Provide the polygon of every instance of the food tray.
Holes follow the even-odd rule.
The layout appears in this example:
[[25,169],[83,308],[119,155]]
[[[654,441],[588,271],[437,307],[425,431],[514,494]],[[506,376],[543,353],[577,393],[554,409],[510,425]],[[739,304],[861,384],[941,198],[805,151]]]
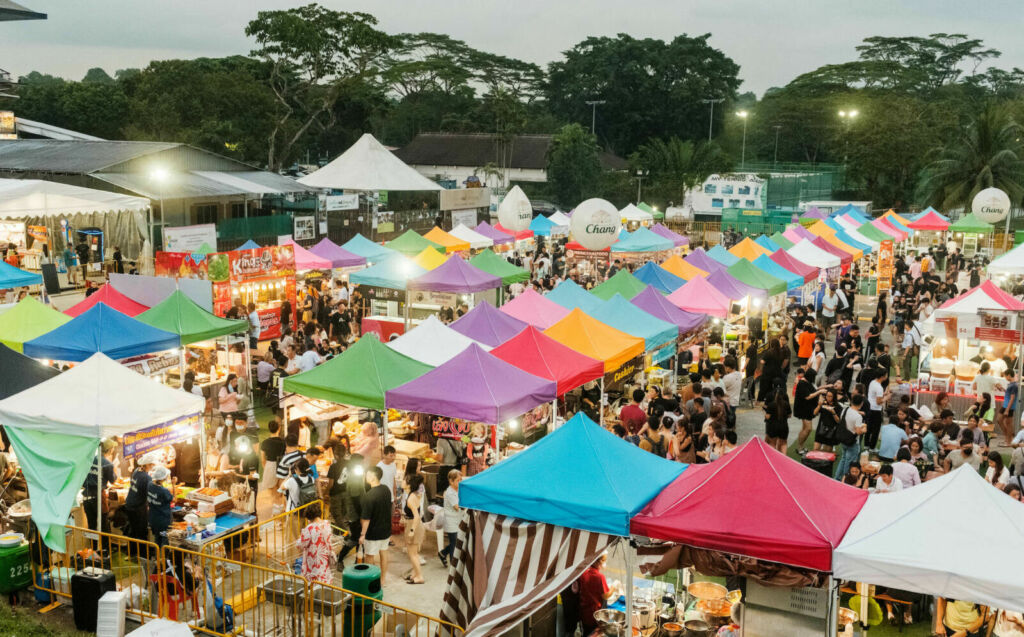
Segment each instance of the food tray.
[[342,612],[352,596],[336,589],[329,589],[319,586],[315,586],[311,593],[310,601],[314,612],[323,615],[337,615]]
[[713,582],[693,582],[687,588],[687,593],[691,596],[701,600],[720,600],[726,598],[728,591],[724,586]]
[[209,488],[197,489],[189,494],[189,499],[207,502],[217,503],[230,498],[228,494],[222,491],[207,487]]
[[301,594],[303,587],[295,580],[276,577],[275,578],[261,585],[259,588],[267,600],[274,603],[282,606],[296,608],[298,597]]

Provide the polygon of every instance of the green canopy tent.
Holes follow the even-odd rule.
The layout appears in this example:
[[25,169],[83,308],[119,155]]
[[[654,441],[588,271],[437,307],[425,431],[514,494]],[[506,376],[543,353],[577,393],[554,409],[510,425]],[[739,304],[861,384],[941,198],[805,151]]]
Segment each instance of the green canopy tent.
[[734,277],[749,285],[766,290],[769,296],[786,293],[787,285],[786,281],[770,274],[762,270],[746,259],[740,259],[738,262],[727,268],[727,272]]
[[857,232],[869,239],[880,242],[885,241],[894,241],[894,237],[880,230],[870,223],[865,223],[857,228]]
[[642,281],[625,269],[620,269],[616,274],[593,289],[591,293],[600,298],[607,301],[619,294],[627,300],[631,299],[644,290],[648,285]]
[[958,232],[974,234],[986,234],[994,231],[994,226],[981,220],[973,213],[969,213],[958,220],[947,229],[952,232]]
[[489,249],[485,249],[469,260],[469,264],[491,275],[500,277],[504,286],[512,283],[529,281],[530,272],[523,268],[516,266]]
[[787,250],[792,248],[795,244],[784,236],[781,232],[777,232],[769,237],[771,241],[775,243],[780,246],[783,250]]
[[665,217],[665,213],[657,210],[644,202],[637,203],[637,207],[647,213],[652,215],[656,220],[663,220]]
[[410,229],[398,237],[386,243],[385,247],[396,251],[411,257],[416,256],[426,248],[433,248],[444,254],[446,251],[445,247],[427,239],[414,231]]
[[199,306],[180,290],[175,290],[167,299],[139,315],[136,319],[153,327],[177,334],[181,337],[182,345],[208,340],[221,336],[246,332],[249,328],[248,321],[225,319],[208,312]]
[[66,315],[39,301],[32,296],[28,296],[9,310],[0,315],[0,342],[18,352],[22,352],[24,343],[43,335],[70,321],[72,317]]

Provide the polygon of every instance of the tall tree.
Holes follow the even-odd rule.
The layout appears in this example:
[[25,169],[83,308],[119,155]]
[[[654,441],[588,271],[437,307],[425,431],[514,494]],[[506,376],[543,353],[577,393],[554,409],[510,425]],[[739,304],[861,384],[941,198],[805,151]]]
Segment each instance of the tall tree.
[[596,139],[588,131],[578,124],[570,124],[563,127],[554,137],[548,153],[547,166],[547,177],[558,202],[565,206],[573,206],[596,193],[600,183],[602,171]]
[[682,202],[687,191],[701,184],[711,174],[728,172],[734,163],[716,142],[703,140],[695,142],[691,140],[685,141],[675,137],[666,140],[653,139],[642,145],[630,158],[631,168],[642,173],[649,181],[646,189],[651,198],[664,204],[670,202]]
[[1020,205],[1024,199],[1024,145],[1021,141],[1024,130],[1011,116],[1004,106],[989,103],[965,129],[960,136],[937,149],[938,158],[929,165],[920,186],[925,203],[947,210],[968,206],[978,191],[989,187],[996,187],[1005,191],[1014,205]]
[[350,86],[376,78],[380,71],[380,64],[394,44],[394,39],[376,28],[377,20],[370,14],[329,10],[317,4],[286,10],[262,11],[246,26],[246,35],[255,38],[258,47],[251,53],[269,64],[270,68],[268,83],[274,94],[277,107],[276,118],[270,134],[267,163],[270,170],[277,170],[290,159],[298,142],[312,129],[318,132],[326,131],[336,123],[334,106]]

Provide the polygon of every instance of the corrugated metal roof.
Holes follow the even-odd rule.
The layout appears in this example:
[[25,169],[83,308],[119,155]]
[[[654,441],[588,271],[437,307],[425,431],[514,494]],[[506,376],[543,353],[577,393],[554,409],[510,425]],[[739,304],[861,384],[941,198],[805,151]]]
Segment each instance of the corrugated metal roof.
[[182,146],[178,143],[125,141],[51,140],[0,140],[0,170],[87,174],[133,159]]
[[92,176],[117,186],[153,199],[165,198],[170,199],[244,195],[277,194],[299,192],[308,192],[312,189],[286,177],[263,171],[245,171],[231,172],[209,171],[192,171],[172,174],[170,178],[162,184],[155,182],[146,175],[137,173],[93,173]]

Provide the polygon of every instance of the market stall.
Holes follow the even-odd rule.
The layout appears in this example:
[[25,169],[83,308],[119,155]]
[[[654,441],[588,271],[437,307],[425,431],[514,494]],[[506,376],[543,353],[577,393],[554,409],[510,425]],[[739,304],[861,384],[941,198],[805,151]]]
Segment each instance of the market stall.
[[308,250],[313,254],[330,262],[332,269],[337,273],[338,270],[344,271],[350,268],[357,268],[364,267],[367,263],[367,258],[356,254],[334,243],[329,239],[325,237],[320,241]]
[[32,358],[74,362],[84,361],[99,352],[115,360],[177,348],[180,342],[179,335],[152,327],[100,303],[66,323],[34,339],[24,342],[23,352]]
[[816,237],[810,242],[819,249],[838,257],[841,263],[841,267],[844,272],[848,271],[852,264],[853,260],[853,253],[848,250],[843,250],[820,237]]
[[[504,227],[499,222],[493,226],[493,230],[513,237],[512,249],[519,254],[526,254],[534,251],[536,244],[533,231],[529,229],[518,231],[513,231]],[[479,224],[476,230],[480,230]]]
[[674,324],[659,319],[634,305],[621,295],[617,294],[604,303],[601,309],[590,315],[594,318],[629,335],[644,338],[645,351],[644,370],[654,366],[664,364],[675,356],[678,327]]
[[1022,243],[992,261],[987,268],[989,276],[995,275],[1004,277],[1007,276],[1015,276],[1024,274],[1024,243]]
[[[430,316],[414,328],[387,343],[387,346],[399,353],[425,364],[436,367],[446,362],[470,346],[479,343],[445,325],[434,316]],[[487,350],[491,348],[484,345]]]
[[625,269],[620,269],[612,276],[592,289],[590,293],[603,300],[607,300],[618,294],[624,297],[628,300],[646,288],[647,284],[642,281]]
[[908,234],[908,236],[913,236],[914,231],[909,228],[910,219],[896,213],[891,209],[883,215],[880,218],[885,220],[897,229]]
[[960,245],[963,256],[970,259],[978,254],[991,255],[992,251],[995,230],[994,226],[981,220],[973,213],[969,213],[958,220],[949,227],[948,231],[955,242]]
[[827,225],[823,220],[806,229],[836,248],[847,253],[851,256],[853,262],[859,261],[864,255],[864,250],[846,242],[838,237],[836,231]]
[[858,243],[850,245],[858,245],[866,246],[872,252],[876,253],[879,249],[881,241],[875,238],[864,235],[858,229],[860,226],[848,217],[836,217],[824,221],[827,225],[837,231],[837,235],[842,239],[844,235],[838,235],[840,231],[844,232],[851,239]]
[[865,214],[865,208],[848,203],[837,210],[833,211],[829,216],[833,217],[849,215],[860,221],[862,223],[868,222],[870,220]]
[[571,269],[576,270],[582,276],[595,278],[600,278],[602,273],[611,265],[612,261],[611,249],[607,247],[599,250],[590,250],[585,248],[579,243],[575,241],[568,241],[565,246],[566,253],[565,264],[566,273]]
[[706,277],[710,273],[688,262],[678,255],[674,255],[661,263],[661,267],[670,273],[687,281],[694,278]]
[[671,241],[675,249],[674,252],[678,253],[684,250],[688,247],[690,240],[685,236],[677,233],[660,223],[656,223],[649,229],[654,233]]
[[458,238],[436,226],[435,226],[422,237],[434,243],[444,247],[446,253],[463,252],[468,252],[471,247],[469,242]]
[[393,251],[412,257],[420,253],[424,248],[432,248],[442,253],[446,252],[445,247],[426,238],[417,233],[414,230],[410,229],[398,237],[385,243],[385,247]]
[[540,294],[531,288],[527,288],[523,293],[507,302],[499,308],[503,312],[542,330],[546,329],[564,318],[569,313],[569,309]]
[[546,335],[536,327],[530,325],[511,338],[491,350],[492,355],[533,375],[556,382],[556,393],[560,397],[588,382],[598,380],[604,376],[604,363],[574,350]]
[[769,237],[761,233],[754,241],[760,246],[767,250],[769,255],[777,251],[782,249],[782,246],[774,241]]
[[704,314],[721,319],[727,319],[731,311],[732,301],[722,292],[717,289],[703,277],[697,277],[690,280],[680,288],[666,297],[666,301],[683,310],[697,314]]
[[602,300],[589,292],[570,279],[566,279],[560,283],[552,290],[545,294],[545,298],[558,304],[570,310],[578,308],[589,314],[601,308]]
[[471,251],[481,250],[493,247],[495,243],[494,239],[477,232],[465,225],[460,223],[453,228],[449,233],[453,237],[461,241],[467,242],[470,246]]
[[[656,290],[652,285],[631,299],[631,303],[656,318],[677,326],[679,338],[683,339],[701,329],[708,322],[708,314],[691,312],[681,309],[672,303],[667,297]],[[679,349],[683,349],[681,343]]]
[[[580,309],[576,307],[563,319],[543,332],[548,336],[582,354],[603,361],[605,366],[605,375],[602,379],[602,394],[608,391],[620,391],[641,370],[642,360],[645,349],[644,339],[632,336],[608,325],[590,316]],[[597,301],[603,305],[603,301]]]
[[0,290],[6,290],[16,288],[42,284],[42,275],[19,269],[5,262],[0,261]]
[[763,246],[748,236],[735,245],[729,248],[728,252],[736,257],[753,261],[759,256],[771,254],[771,250]]
[[[772,275],[765,271],[760,269],[748,260],[744,258],[728,268],[727,272],[738,280],[749,285],[765,291],[767,298],[764,306],[757,309],[761,311],[765,311],[770,314],[784,311],[786,304],[786,291],[788,287],[786,281]],[[755,303],[755,308],[759,307]]]
[[365,258],[368,264],[376,263],[395,255],[395,251],[376,243],[358,233],[340,247],[356,255]]
[[652,286],[664,294],[669,294],[685,284],[686,280],[670,272],[653,261],[649,261],[634,272],[634,277],[643,283]]
[[810,206],[799,218],[800,225],[808,226],[813,224],[820,220],[828,217],[828,213],[822,211],[815,206]]
[[557,224],[549,218],[541,214],[534,217],[530,224],[529,229],[536,236],[554,237],[557,236],[567,236],[569,231],[568,226],[562,226]]
[[488,249],[484,249],[469,260],[469,264],[483,271],[500,278],[503,286],[507,286],[519,282],[524,283],[530,280],[530,272],[525,269],[511,263],[503,257]]
[[496,347],[505,342],[526,328],[528,324],[507,314],[500,311],[487,301],[483,301],[457,320],[450,324],[450,328],[478,342],[491,347]]
[[618,240],[609,247],[614,259],[621,259],[628,263],[640,264],[648,260],[664,260],[675,247],[672,241],[653,232],[645,226],[641,226],[632,232],[621,231]]
[[348,279],[368,302],[367,314],[361,317],[361,334],[374,333],[384,342],[404,333],[409,325],[418,322],[414,317],[406,318],[405,306],[410,298],[406,290],[408,279],[428,272],[412,260],[398,253],[392,253],[392,256],[376,263],[368,268],[352,273]]
[[427,271],[431,270],[443,264],[446,260],[446,256],[434,249],[429,247],[424,249],[412,259],[413,263]]
[[841,274],[842,258],[834,254],[805,239],[801,239],[793,248],[785,251],[790,258],[818,269],[818,283],[837,283]]
[[474,229],[475,232],[490,239],[494,242],[494,248],[496,252],[503,252],[512,248],[516,239],[513,233],[504,232],[493,227],[488,222],[480,222]]
[[280,338],[283,332],[281,309],[283,303],[287,301],[291,307],[292,311],[289,321],[294,325],[296,321],[296,274],[295,251],[292,245],[269,246],[246,249],[244,245],[237,250],[210,254],[207,258],[208,277],[213,285],[214,313],[222,317],[236,304],[254,304],[260,321],[260,339],[264,340]]
[[619,211],[619,215],[624,228],[628,229],[632,228],[634,230],[640,227],[644,227],[652,225],[655,221],[653,215],[639,208],[633,204],[629,204]]
[[23,352],[23,344],[53,330],[71,320],[69,316],[60,312],[30,296],[27,296],[0,315],[0,342],[18,352]]

